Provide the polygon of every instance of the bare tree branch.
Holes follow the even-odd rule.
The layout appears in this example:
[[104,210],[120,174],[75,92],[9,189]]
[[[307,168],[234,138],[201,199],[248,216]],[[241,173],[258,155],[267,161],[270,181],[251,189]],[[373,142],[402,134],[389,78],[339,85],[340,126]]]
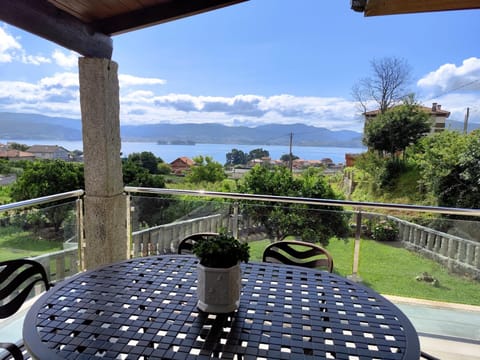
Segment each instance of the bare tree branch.
[[387,57],[379,59],[375,59],[371,60],[372,76],[362,79],[352,87],[352,96],[358,103],[365,113],[367,109],[367,103],[373,99],[378,105],[382,114],[393,105],[401,101],[407,92],[407,86],[411,78],[411,68],[407,61],[403,59],[394,57]]

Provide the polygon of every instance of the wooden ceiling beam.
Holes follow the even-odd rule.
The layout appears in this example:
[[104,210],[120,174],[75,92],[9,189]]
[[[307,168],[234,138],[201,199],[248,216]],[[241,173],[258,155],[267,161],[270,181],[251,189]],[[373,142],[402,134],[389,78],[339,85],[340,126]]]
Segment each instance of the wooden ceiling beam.
[[401,14],[425,12],[431,12],[453,10],[480,9],[480,0],[368,0],[366,6],[364,14],[367,16],[373,16],[386,15]]
[[163,23],[194,15],[213,10],[243,2],[249,0],[201,0],[189,1],[167,0],[159,4],[94,22],[91,25],[100,32],[110,35],[115,35],[149,26]]
[[71,15],[59,9],[45,0],[1,0],[0,13],[0,20],[4,21],[12,25],[56,43],[64,47],[79,53],[84,56],[111,59],[113,48],[112,39],[107,35],[97,32],[90,26],[83,23]]

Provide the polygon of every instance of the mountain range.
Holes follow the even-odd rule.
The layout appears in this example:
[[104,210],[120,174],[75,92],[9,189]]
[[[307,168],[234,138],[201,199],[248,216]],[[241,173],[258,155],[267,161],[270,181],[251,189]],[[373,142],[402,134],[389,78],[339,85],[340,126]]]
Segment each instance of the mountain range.
[[[122,141],[155,142],[170,144],[203,143],[285,145],[289,142],[291,135],[295,146],[326,146],[349,147],[362,147],[362,133],[348,130],[334,131],[325,128],[299,124],[284,125],[276,124],[261,125],[256,127],[236,126],[227,126],[220,124],[153,124],[149,125],[121,125],[121,133]],[[81,121],[76,119],[53,117],[35,114],[0,112],[0,139],[5,140],[13,139],[20,140],[44,140],[77,141],[82,141]],[[464,126],[462,122],[447,120],[447,128],[462,131]],[[470,123],[469,131],[480,127],[479,123]]]
[[[126,141],[170,143],[210,143],[283,145],[288,144],[290,135],[293,134],[293,140],[296,146],[337,146],[354,147],[361,146],[362,133],[347,130],[341,131],[332,131],[325,128],[315,127],[302,124],[282,125],[276,124],[262,125],[257,127],[235,126],[227,126],[220,124],[153,124],[149,125],[121,125],[121,133],[122,141]],[[32,114],[0,112],[0,139],[5,140],[11,139],[22,140],[22,139],[72,141],[81,141],[82,137],[80,120]]]

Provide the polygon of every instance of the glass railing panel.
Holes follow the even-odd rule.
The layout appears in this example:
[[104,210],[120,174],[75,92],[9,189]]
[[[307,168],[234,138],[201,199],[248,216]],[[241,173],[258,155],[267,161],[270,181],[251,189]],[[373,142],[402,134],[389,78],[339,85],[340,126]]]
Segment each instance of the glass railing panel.
[[386,214],[377,212],[362,212],[361,234],[358,275],[363,283],[384,294],[448,302],[480,305],[480,243],[475,234],[479,226],[478,218],[425,212],[415,214],[397,211]]
[[79,232],[78,206],[79,199],[59,204],[48,204],[11,210],[0,213],[0,261],[22,258],[31,258],[43,264],[51,281],[55,282],[79,272],[79,254],[78,250]]
[[228,231],[232,230],[232,218],[233,210],[231,202],[218,199],[210,201],[197,198],[173,196],[152,197],[144,196],[132,196],[130,201],[132,238],[132,257],[177,252],[179,242],[184,238],[194,233]]
[[251,250],[251,261],[261,261],[263,250],[270,242],[288,238],[321,243],[334,256],[334,272],[357,280],[383,294],[448,302],[480,305],[480,252],[478,232],[479,223],[476,217],[412,211],[370,209],[350,206],[340,207],[292,203],[221,198],[212,198],[175,195],[154,197],[132,196],[135,209],[140,205],[156,209],[164,215],[156,215],[163,220],[150,228],[147,221],[136,213],[136,228],[133,233],[134,257],[155,253],[141,250],[152,248],[158,253],[175,252],[177,244],[183,237],[195,232],[227,230],[243,241],[249,241]]

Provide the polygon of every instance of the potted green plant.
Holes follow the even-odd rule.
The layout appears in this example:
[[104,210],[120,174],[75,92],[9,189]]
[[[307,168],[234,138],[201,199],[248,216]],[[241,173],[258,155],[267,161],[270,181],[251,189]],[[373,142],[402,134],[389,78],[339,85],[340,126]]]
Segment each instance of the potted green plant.
[[248,262],[249,258],[249,245],[246,243],[242,243],[227,233],[220,233],[219,235],[213,236],[198,242],[194,244],[192,251],[199,258],[199,262],[197,266],[197,274],[198,278],[197,289],[198,298],[197,307],[202,311],[212,313],[228,313],[233,311],[238,308],[240,300],[241,282],[241,273],[240,262]]

